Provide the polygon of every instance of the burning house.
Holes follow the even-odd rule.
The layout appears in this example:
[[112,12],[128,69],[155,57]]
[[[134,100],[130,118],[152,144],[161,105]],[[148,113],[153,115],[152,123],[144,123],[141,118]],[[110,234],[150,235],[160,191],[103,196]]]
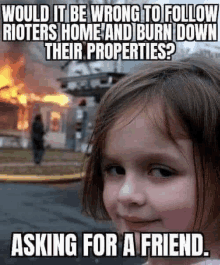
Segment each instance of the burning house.
[[33,119],[36,114],[41,113],[43,117],[44,126],[47,131],[47,134],[45,138],[46,144],[52,148],[64,148],[66,145],[66,124],[67,116],[70,105],[69,98],[64,94],[58,92],[59,83],[55,84],[56,80],[55,76],[60,75],[61,77],[62,73],[59,69],[54,69],[33,61],[28,57],[18,45],[12,45],[10,49],[1,53],[0,62],[0,147],[28,147],[30,143],[30,138],[31,126]]

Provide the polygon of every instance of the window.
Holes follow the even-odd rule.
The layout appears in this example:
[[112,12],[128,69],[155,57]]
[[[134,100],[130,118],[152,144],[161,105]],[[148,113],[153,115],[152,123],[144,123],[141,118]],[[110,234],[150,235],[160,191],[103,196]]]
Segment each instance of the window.
[[28,115],[28,110],[26,109],[20,108],[18,111],[17,129],[20,130],[27,130],[29,126]]
[[58,112],[53,112],[55,111],[51,112],[50,121],[50,130],[54,132],[59,132],[60,130],[60,126],[61,114]]

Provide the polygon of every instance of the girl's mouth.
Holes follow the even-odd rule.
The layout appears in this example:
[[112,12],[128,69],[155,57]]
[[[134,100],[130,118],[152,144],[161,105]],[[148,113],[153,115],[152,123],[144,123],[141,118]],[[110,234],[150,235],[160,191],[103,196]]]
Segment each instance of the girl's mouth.
[[122,218],[124,223],[129,231],[138,232],[147,232],[161,221],[160,219],[145,220],[136,218],[130,218],[120,217]]

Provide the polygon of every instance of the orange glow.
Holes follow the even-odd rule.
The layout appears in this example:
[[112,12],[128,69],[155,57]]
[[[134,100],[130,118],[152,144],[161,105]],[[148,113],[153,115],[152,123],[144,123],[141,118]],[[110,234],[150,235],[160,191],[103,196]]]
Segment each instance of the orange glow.
[[17,129],[20,130],[27,130],[29,126],[28,117],[28,111],[25,107],[25,110],[24,108],[20,108],[18,112],[18,116]]
[[[34,93],[26,93],[25,90],[26,85],[25,82],[25,73],[24,68],[25,64],[25,60],[24,56],[20,56],[16,62],[9,60],[9,54],[7,54],[4,60],[0,61],[0,101],[8,102],[15,105],[18,105],[19,107],[17,126],[17,130],[27,130],[29,127],[29,108],[32,104],[30,103],[39,102],[45,102],[56,104],[60,106],[68,106],[69,99],[66,95],[57,93],[52,95],[38,95]],[[60,126],[60,116],[54,112],[52,119],[53,127],[54,131],[58,131]]]
[[[19,102],[22,104],[26,104],[26,102],[22,96],[21,98],[21,94],[24,94],[23,90],[24,88],[24,82],[16,78],[18,72],[24,65],[24,59],[22,56],[19,61],[13,64],[8,61],[7,59],[1,63],[5,65],[0,69],[0,98],[13,104]],[[22,99],[20,101],[19,97],[20,98]]]
[[23,122],[21,121],[18,122],[17,125],[18,130],[27,130],[29,126],[29,124],[27,120]]
[[61,114],[58,112],[53,112],[55,111],[51,112],[51,118],[50,116],[51,122],[51,131],[58,132],[60,128],[60,124]]
[[11,78],[11,73],[12,69],[11,68],[9,65],[5,65],[5,67],[0,70],[0,88],[7,86],[9,86],[13,85],[13,81],[12,83],[13,80]]
[[27,96],[24,94],[20,95],[18,98],[19,102],[23,105],[27,105]]
[[29,101],[42,101],[41,97],[33,93],[29,94]]
[[56,119],[60,120],[61,116],[59,112],[53,112],[55,111],[51,112],[51,119]]
[[67,96],[63,94],[47,95],[43,97],[35,94],[33,93],[29,94],[25,94],[24,89],[25,85],[23,81],[18,78],[19,74],[19,70],[21,70],[25,63],[25,59],[22,55],[19,60],[15,63],[10,63],[10,61],[6,59],[5,61],[0,62],[1,63],[5,65],[0,69],[0,98],[13,104],[18,103],[22,104],[22,105],[26,106],[28,102],[48,102],[57,104],[61,106],[64,106],[68,104],[69,100]]
[[50,102],[58,104],[61,106],[62,106],[66,105],[69,101],[69,99],[66,95],[62,94],[58,94],[56,95],[46,95],[43,99],[44,102]]

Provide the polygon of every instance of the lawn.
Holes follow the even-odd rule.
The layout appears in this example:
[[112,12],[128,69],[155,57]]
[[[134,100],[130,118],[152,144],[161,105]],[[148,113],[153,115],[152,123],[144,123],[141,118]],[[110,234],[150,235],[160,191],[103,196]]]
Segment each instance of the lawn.
[[[52,166],[45,166],[47,165],[36,166],[33,164],[30,166],[0,166],[0,174],[6,174],[11,175],[9,174],[21,175],[19,174],[28,175],[61,175],[78,173],[82,171],[83,162],[85,157],[83,153],[76,153],[72,151],[68,150],[46,150],[44,157],[44,162],[52,162],[55,164]],[[1,163],[28,163],[33,162],[33,158],[32,151],[28,149],[0,149],[0,159]],[[73,162],[73,165],[56,165],[56,162]],[[79,165],[74,165],[74,162],[79,162]]]
[[[32,150],[28,149],[0,149],[0,161],[3,163],[11,163],[22,162],[24,163],[33,161],[33,155]],[[44,161],[47,162],[55,162],[59,161],[60,162],[83,161],[84,155],[83,153],[76,153],[70,150],[46,150],[44,157]]]

